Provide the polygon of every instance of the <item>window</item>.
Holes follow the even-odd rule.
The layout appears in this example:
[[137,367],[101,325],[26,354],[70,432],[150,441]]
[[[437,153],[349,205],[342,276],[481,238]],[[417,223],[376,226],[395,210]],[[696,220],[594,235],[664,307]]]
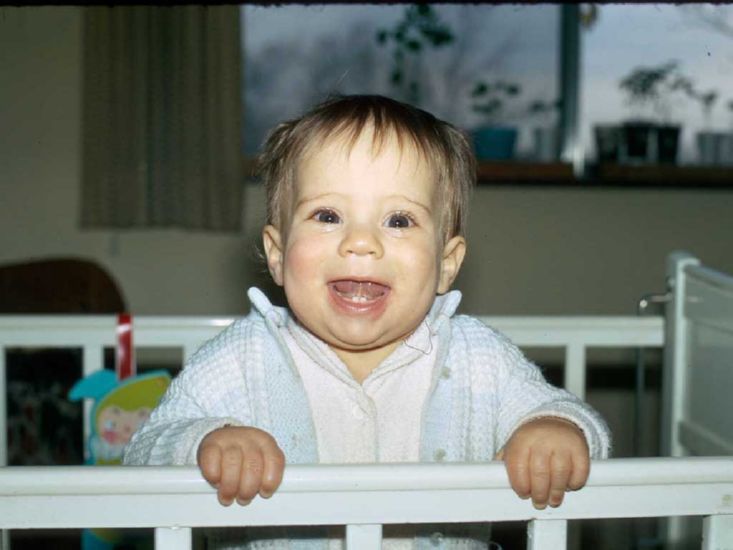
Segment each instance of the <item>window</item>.
[[[582,35],[581,133],[587,156],[594,159],[596,152],[592,127],[598,124],[643,118],[678,124],[681,128],[678,164],[700,164],[701,158],[696,138],[699,131],[731,132],[733,125],[733,7],[721,5],[623,4],[617,5],[605,4],[597,8],[597,19]],[[628,104],[629,97],[618,84],[636,68],[662,69],[676,63],[669,80],[679,77],[687,79],[691,87],[683,86],[645,102]],[[703,99],[711,93],[716,94],[707,109]]]
[[[575,112],[579,149],[572,153],[575,177],[601,177],[596,128],[605,125],[624,136],[626,122],[641,119],[658,126],[677,125],[677,151],[672,159],[616,155],[612,163],[619,167],[632,164],[711,165],[733,166],[733,6],[706,4],[580,4],[580,42],[574,41],[573,31],[561,36],[561,18],[576,9],[549,4],[456,4],[390,5],[362,4],[294,5],[241,7],[245,66],[243,94],[245,156],[252,156],[258,150],[268,129],[278,122],[295,116],[332,93],[380,93],[412,102],[471,132],[483,125],[513,127],[519,132],[510,158],[530,163],[559,159],[559,134],[563,131],[573,144]],[[540,174],[515,165],[490,165],[484,173],[493,179],[565,181],[573,177],[561,164]],[[661,87],[671,87],[658,95],[631,97],[621,81],[638,73],[663,75]],[[561,130],[560,79],[562,61],[572,68],[578,51],[580,68],[576,87],[572,71],[568,73],[565,128]],[[678,170],[673,180],[692,182],[726,183],[730,176],[725,169],[716,173]],[[425,27],[434,35],[446,31],[450,40],[431,40],[418,30]],[[714,143],[702,134],[715,134],[715,155],[703,151],[702,143]],[[577,110],[571,105],[574,88],[579,90]],[[400,27],[407,37],[401,45],[395,39]],[[670,180],[660,172],[653,177]],[[657,127],[651,135],[662,136]]]
[[[350,5],[289,5],[276,7],[244,6],[241,11],[245,60],[244,93],[244,154],[251,155],[256,152],[269,128],[279,121],[296,115],[331,93],[378,93],[413,102],[468,130],[486,123],[517,126],[519,130],[516,152],[519,157],[532,157],[532,126],[556,122],[556,102],[558,94],[558,7],[549,5],[522,6],[518,5],[381,5],[354,4]],[[408,29],[401,54],[395,37],[401,23]],[[403,55],[406,62],[402,66],[394,64],[395,55]],[[395,69],[402,73],[400,79],[393,80]],[[441,41],[441,33],[447,33],[451,39]]]

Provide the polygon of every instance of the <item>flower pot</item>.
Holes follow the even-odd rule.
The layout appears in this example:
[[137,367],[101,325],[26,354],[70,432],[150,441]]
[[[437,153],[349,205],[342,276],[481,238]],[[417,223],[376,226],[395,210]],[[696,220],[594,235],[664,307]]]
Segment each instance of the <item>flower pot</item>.
[[721,164],[724,166],[733,167],[733,132],[729,132],[725,134],[724,143],[722,149],[721,160]]
[[594,132],[596,148],[597,162],[618,162],[619,158],[619,153],[621,138],[621,129],[619,125],[602,124],[594,126]]
[[517,128],[511,127],[481,127],[471,131],[471,135],[475,152],[478,159],[491,160],[506,160],[514,158],[515,152],[515,147],[518,133]]
[[619,158],[620,162],[633,164],[638,163],[649,164],[656,163],[657,157],[657,153],[656,124],[645,121],[629,121],[622,124],[621,142]]
[[549,162],[556,161],[560,156],[560,130],[556,127],[535,127],[533,130],[534,146],[534,159],[543,162]]
[[720,134],[716,132],[706,131],[696,133],[696,142],[698,154],[698,163],[702,165],[713,165],[717,163],[719,140]]
[[662,125],[647,121],[629,121],[623,123],[621,129],[621,142],[619,150],[619,162],[631,164],[676,164],[679,146],[680,126],[674,125]]
[[657,162],[661,164],[676,164],[679,147],[680,126],[671,125],[661,125],[656,129],[657,147]]
[[701,165],[722,166],[729,166],[733,165],[733,133],[703,131],[696,134],[696,138],[698,153],[698,161]]

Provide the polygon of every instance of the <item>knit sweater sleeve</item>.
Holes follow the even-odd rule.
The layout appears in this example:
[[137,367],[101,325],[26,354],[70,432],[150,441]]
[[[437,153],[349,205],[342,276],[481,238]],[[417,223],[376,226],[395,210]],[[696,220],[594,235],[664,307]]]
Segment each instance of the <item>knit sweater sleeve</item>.
[[555,417],[564,419],[574,423],[584,432],[591,458],[597,459],[609,457],[611,445],[611,438],[609,430],[603,418],[589,405],[570,392],[552,385],[546,381],[538,367],[526,359],[520,350],[503,335],[484,325],[479,320],[474,320],[479,326],[473,328],[481,333],[481,339],[490,350],[491,364],[489,370],[495,394],[495,443],[497,449],[501,449],[520,426],[532,420],[544,417]]
[[123,465],[194,465],[199,444],[206,434],[225,425],[251,425],[251,408],[243,367],[242,350],[238,349],[242,328],[238,323],[205,344],[194,354],[171,384],[158,406],[153,411],[150,417],[132,437],[124,452]]

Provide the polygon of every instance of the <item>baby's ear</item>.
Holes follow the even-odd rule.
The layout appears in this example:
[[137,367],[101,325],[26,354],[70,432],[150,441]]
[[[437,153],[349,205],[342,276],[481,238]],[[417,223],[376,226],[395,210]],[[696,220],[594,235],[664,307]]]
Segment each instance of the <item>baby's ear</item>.
[[448,291],[457,276],[464,259],[466,250],[466,243],[464,238],[460,236],[454,236],[444,246],[440,270],[440,277],[438,287],[438,293],[442,294]]
[[283,255],[281,235],[280,231],[272,225],[266,225],[263,229],[262,235],[264,248],[267,261],[268,269],[275,283],[279,286],[283,286],[283,274],[282,269],[283,259]]

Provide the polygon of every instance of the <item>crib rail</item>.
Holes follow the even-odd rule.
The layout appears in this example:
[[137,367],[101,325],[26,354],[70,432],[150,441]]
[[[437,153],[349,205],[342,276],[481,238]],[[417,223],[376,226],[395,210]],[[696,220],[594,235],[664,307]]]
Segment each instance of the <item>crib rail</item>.
[[[482,316],[481,320],[505,334],[520,347],[554,347],[564,349],[565,388],[584,399],[586,383],[586,358],[588,349],[595,347],[613,348],[660,347],[664,344],[664,321],[662,317],[649,317],[643,318],[627,316],[603,317],[591,316],[539,317],[502,317]],[[10,348],[35,347],[75,348],[82,349],[82,367],[84,376],[103,368],[104,347],[114,347],[116,343],[116,316],[78,315],[0,315],[0,466],[6,464],[6,399],[5,350]],[[181,348],[184,361],[206,340],[214,336],[235,319],[228,317],[180,317],[140,316],[134,318],[134,341],[136,348],[157,347]],[[85,409],[88,415],[89,403]]]
[[156,529],[156,550],[190,550],[192,527],[283,525],[346,525],[348,549],[367,550],[380,548],[382,524],[401,523],[528,521],[529,550],[557,550],[566,547],[567,520],[600,518],[684,516],[705,516],[703,549],[733,549],[733,457],[691,458],[616,459],[594,462],[587,486],[581,491],[568,493],[561,508],[536,511],[529,501],[519,499],[510,489],[503,464],[409,464],[288,466],[280,489],[270,500],[256,499],[248,506],[221,507],[213,490],[192,467],[0,467],[0,529],[27,529],[105,527],[152,527]]

